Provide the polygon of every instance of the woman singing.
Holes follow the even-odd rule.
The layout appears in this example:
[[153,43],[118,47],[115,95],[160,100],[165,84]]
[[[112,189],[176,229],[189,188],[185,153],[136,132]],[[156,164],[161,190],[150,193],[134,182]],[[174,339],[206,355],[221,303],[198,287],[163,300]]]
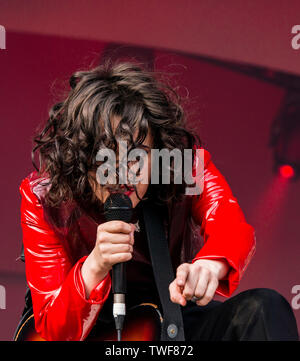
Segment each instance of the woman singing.
[[[51,108],[48,121],[43,130],[34,137],[33,162],[36,169],[23,179],[19,188],[22,197],[21,214],[27,283],[31,294],[36,331],[46,340],[85,340],[97,324],[104,325],[111,317],[111,271],[114,264],[126,261],[127,277],[127,307],[147,301],[160,305],[152,268],[142,215],[143,201],[147,199],[166,206],[168,210],[165,221],[170,253],[175,276],[169,287],[170,300],[181,306],[186,340],[297,340],[298,336],[295,318],[287,301],[273,289],[252,289],[236,295],[222,302],[213,300],[215,293],[229,298],[236,289],[255,251],[255,235],[253,227],[247,223],[240,207],[224,177],[213,163],[209,151],[203,148],[198,136],[186,126],[185,114],[175,91],[159,80],[155,73],[131,62],[106,62],[92,69],[77,72],[70,77],[71,88],[65,99]],[[170,183],[151,184],[151,156],[147,157],[143,171],[147,182],[132,184],[100,184],[97,171],[103,163],[96,158],[99,149],[107,148],[118,154],[120,141],[125,141],[129,149],[142,149],[150,155],[151,150],[193,149],[193,173],[200,161],[198,154],[204,155],[203,191],[197,195],[187,195],[185,191],[187,184],[183,176],[181,183],[175,182],[176,167],[170,162]],[[132,200],[133,216],[131,223],[105,220],[102,207],[109,195],[116,191],[125,193]],[[34,153],[39,152],[39,168],[34,161]],[[116,179],[119,174],[117,156]]]

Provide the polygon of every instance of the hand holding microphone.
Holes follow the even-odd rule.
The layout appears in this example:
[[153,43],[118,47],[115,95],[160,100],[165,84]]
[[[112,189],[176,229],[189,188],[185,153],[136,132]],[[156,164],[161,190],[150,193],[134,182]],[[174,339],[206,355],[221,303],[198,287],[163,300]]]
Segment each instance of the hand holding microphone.
[[[121,341],[121,333],[123,326],[124,320],[126,313],[126,305],[125,301],[126,287],[126,262],[120,262],[113,265],[112,270],[112,291],[114,296],[113,303],[113,314],[115,321],[116,328],[118,335],[118,340]],[[104,203],[104,211],[107,221],[117,221],[130,222],[132,217],[132,203],[130,198],[126,195],[122,193],[112,193]]]
[[89,297],[91,292],[97,284],[98,284],[104,279],[115,264],[128,261],[132,258],[134,239],[133,233],[135,229],[135,226],[122,221],[110,221],[100,224],[97,229],[96,240],[95,246],[82,265],[81,272],[85,288],[85,293],[87,300]]
[[135,228],[134,225],[118,220],[113,220],[100,224],[97,229],[97,236],[95,248],[93,252],[95,253],[95,259],[97,263],[96,267],[106,272],[106,274],[110,271],[115,264],[122,262],[126,262],[132,258],[133,247],[134,241],[134,237],[133,233]]
[[125,265],[132,257],[134,240],[134,234],[135,226],[129,223],[132,216],[132,203],[130,199],[127,195],[120,193],[112,193],[105,202],[104,207],[104,213],[107,221],[99,225],[97,229],[96,243],[94,248],[83,264],[81,271],[85,286],[86,296],[88,298],[92,289],[105,278],[109,271],[112,269],[112,291],[114,295],[114,303],[113,310],[119,339],[125,315],[126,274]]

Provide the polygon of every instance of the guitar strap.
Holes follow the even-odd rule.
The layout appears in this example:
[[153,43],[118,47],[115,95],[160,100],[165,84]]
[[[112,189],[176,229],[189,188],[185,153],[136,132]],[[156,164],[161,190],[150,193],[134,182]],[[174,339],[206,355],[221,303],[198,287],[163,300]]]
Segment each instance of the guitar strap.
[[161,341],[185,341],[182,313],[180,305],[172,302],[169,296],[169,285],[174,279],[174,273],[171,261],[169,249],[162,220],[163,220],[163,207],[155,205],[150,201],[145,200],[143,203],[143,214],[149,249],[155,279],[163,311],[163,321],[161,333]]

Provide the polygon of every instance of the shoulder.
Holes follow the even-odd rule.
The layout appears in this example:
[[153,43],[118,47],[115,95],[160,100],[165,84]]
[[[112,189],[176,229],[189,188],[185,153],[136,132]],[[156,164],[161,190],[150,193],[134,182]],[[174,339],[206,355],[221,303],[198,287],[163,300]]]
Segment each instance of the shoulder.
[[193,172],[193,176],[195,173],[196,169],[200,169],[200,168],[202,165],[205,170],[211,161],[211,154],[208,150],[203,147],[197,146],[196,145],[193,149],[194,153]]
[[24,198],[28,201],[32,203],[35,202],[40,202],[42,197],[43,197],[48,190],[50,185],[50,179],[48,175],[46,174],[42,175],[37,172],[38,171],[33,171],[24,178],[22,179],[19,187],[19,191],[22,197]]

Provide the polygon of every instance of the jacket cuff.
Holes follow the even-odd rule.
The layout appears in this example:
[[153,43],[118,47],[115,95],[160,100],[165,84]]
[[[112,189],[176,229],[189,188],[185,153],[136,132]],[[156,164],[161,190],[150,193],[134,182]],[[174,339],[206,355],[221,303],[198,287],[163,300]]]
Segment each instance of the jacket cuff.
[[85,301],[86,302],[90,304],[104,304],[109,295],[111,288],[111,280],[110,273],[108,273],[106,277],[97,285],[96,285],[92,291],[91,290],[90,296],[88,299],[86,298],[84,282],[82,276],[81,271],[82,265],[87,257],[88,256],[85,256],[78,260],[76,269],[75,270],[76,285],[77,290],[80,295]]

